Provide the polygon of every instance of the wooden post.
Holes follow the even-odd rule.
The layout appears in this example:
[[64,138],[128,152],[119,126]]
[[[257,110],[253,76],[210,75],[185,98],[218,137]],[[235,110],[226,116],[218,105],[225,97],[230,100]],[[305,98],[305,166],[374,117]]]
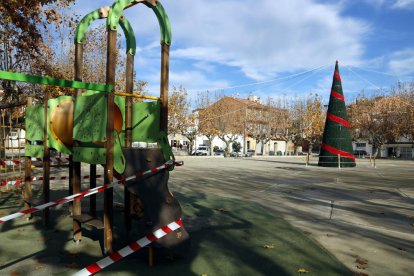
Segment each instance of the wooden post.
[[[50,153],[49,149],[47,145],[47,140],[48,114],[48,108],[49,92],[46,92],[44,100],[44,118],[43,141],[43,178],[43,188],[42,186],[43,194],[43,203],[46,203],[50,201]],[[47,226],[49,223],[49,208],[43,209],[43,225]]]
[[[126,97],[125,116],[125,144],[126,148],[132,147],[132,123],[133,101],[132,97]],[[127,54],[126,73],[126,93],[133,93],[133,76],[134,60],[134,56],[129,53]],[[130,217],[131,209],[131,195],[128,189],[125,186],[124,191],[124,217],[126,230],[129,232],[131,228],[131,215]]]
[[[96,164],[90,164],[90,189],[92,189],[96,187]],[[90,203],[90,214],[92,217],[96,217],[96,194],[92,195],[91,194],[89,201],[90,199],[89,205]]]
[[306,168],[309,164],[309,153],[307,153],[306,156]]
[[[114,117],[114,92],[107,93],[107,120],[106,141],[105,145],[106,149],[106,163],[104,169],[104,183],[112,183],[113,179],[114,134],[114,123],[113,125]],[[113,228],[113,187],[104,191],[104,247],[105,253],[109,254],[113,252],[112,246],[113,236],[112,232]],[[107,55],[106,84],[115,85],[116,55],[116,47],[117,31],[111,30],[108,27]]]
[[[23,192],[24,208],[27,209],[31,207],[30,201],[32,197],[32,188],[31,171],[31,167],[32,163],[31,158],[30,156],[26,156],[25,159],[25,184]],[[27,100],[27,107],[32,106],[32,97],[28,97]],[[32,214],[28,214],[26,217],[28,220],[32,218]],[[26,139],[25,141],[27,145],[28,143],[29,145],[30,141]]]
[[160,87],[161,109],[160,127],[161,131],[163,131],[167,132],[168,128],[168,94],[169,72],[169,45],[163,42],[161,45],[161,74]]
[[[73,223],[73,240],[77,243],[81,242],[82,236],[81,223],[79,219],[82,213],[81,204],[80,198],[73,201],[72,207]],[[71,177],[69,181],[73,181],[68,185],[72,187],[72,192],[75,194],[81,192],[81,185],[80,181],[81,175],[81,162],[73,162],[71,157],[70,159],[71,164],[70,168],[72,173]],[[75,46],[75,80],[82,81],[83,65],[83,45],[76,43]],[[76,97],[80,96],[82,92],[79,88],[76,91]],[[76,141],[73,145],[76,146]]]

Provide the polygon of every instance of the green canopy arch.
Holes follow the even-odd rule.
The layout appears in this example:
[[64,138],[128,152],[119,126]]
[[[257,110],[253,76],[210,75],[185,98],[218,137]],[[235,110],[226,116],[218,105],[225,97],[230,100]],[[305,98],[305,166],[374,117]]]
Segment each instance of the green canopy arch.
[[[102,8],[94,11],[84,16],[78,25],[75,32],[75,44],[83,44],[86,39],[86,33],[89,27],[95,20],[105,18],[106,12],[111,8],[107,7],[106,8]],[[134,56],[136,52],[136,40],[134,32],[130,23],[124,16],[120,16],[122,20],[119,20],[119,24],[123,30],[124,34],[126,38],[126,52]]]
[[160,2],[152,0],[118,0],[113,4],[111,8],[108,16],[107,23],[108,27],[112,30],[116,31],[121,20],[124,9],[131,5],[136,5],[134,4],[142,3],[152,9],[157,17],[159,23],[161,36],[161,43],[166,43],[164,44],[170,45],[172,40],[171,28],[170,23],[168,16]]

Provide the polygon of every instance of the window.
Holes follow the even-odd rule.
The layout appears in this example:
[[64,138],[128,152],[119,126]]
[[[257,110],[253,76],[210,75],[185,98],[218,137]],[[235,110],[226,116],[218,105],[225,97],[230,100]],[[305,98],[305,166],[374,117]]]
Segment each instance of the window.
[[365,148],[366,147],[366,143],[356,143],[356,147],[361,147]]
[[179,143],[179,141],[177,140],[171,140],[171,146],[174,147],[178,147]]
[[247,146],[246,144],[247,149],[250,149],[250,141],[247,141]]

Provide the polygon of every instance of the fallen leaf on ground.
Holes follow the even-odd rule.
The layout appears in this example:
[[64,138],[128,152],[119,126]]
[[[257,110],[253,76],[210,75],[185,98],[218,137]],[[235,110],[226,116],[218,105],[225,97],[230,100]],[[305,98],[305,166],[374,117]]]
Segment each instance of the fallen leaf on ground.
[[20,272],[14,271],[10,273],[10,276],[19,276],[22,274]]
[[309,273],[309,271],[307,271],[307,270],[303,268],[299,268],[297,272],[300,273]]
[[311,232],[307,231],[303,231],[304,234],[308,235],[313,234]]
[[43,268],[42,266],[38,265],[37,267],[36,265],[34,269],[36,270],[39,270]]
[[357,263],[356,267],[359,269],[366,269],[368,266],[368,260],[365,259],[361,257],[358,257],[355,262]]
[[224,212],[222,213],[227,212],[229,211],[223,208],[217,208],[215,210],[219,211],[220,212]]
[[330,234],[325,235],[328,237],[334,237],[336,235]]
[[202,273],[201,276],[207,276],[207,274],[206,273]]
[[270,244],[272,245],[266,244],[262,246],[263,248],[268,249],[273,249],[274,247],[274,245]]

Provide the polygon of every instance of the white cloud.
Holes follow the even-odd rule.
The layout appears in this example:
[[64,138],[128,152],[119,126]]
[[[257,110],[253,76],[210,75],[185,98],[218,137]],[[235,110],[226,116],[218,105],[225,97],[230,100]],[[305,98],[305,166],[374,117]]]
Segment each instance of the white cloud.
[[390,60],[388,64],[390,70],[393,74],[401,76],[406,76],[414,73],[414,48],[407,48],[409,49],[402,50],[394,53],[390,58]]
[[318,3],[312,0],[284,1],[262,0],[246,0],[242,2],[233,0],[222,1],[212,0],[201,4],[182,0],[165,3],[171,22],[173,33],[173,49],[172,56],[238,67],[247,76],[256,80],[261,80],[273,77],[279,72],[306,69],[316,67],[339,59],[345,63],[358,63],[363,52],[362,38],[369,28],[364,22],[341,16],[341,5],[331,5]]
[[193,70],[191,71],[182,71],[176,72],[174,71],[170,72],[170,87],[175,86],[177,87],[182,84],[186,84],[186,88],[191,87],[188,91],[190,96],[195,96],[198,92],[209,89],[213,90],[215,88],[226,87],[231,86],[229,82],[225,80],[213,80],[209,79],[206,75],[198,71]]
[[[280,72],[293,72],[317,67],[326,64],[333,64],[337,58],[344,64],[359,64],[364,51],[363,40],[370,28],[366,23],[342,15],[343,4],[326,4],[316,0],[282,0],[278,1],[270,0],[219,0],[201,1],[177,0],[175,1],[162,1],[171,22],[173,39],[170,53],[171,63],[178,61],[182,63],[188,62],[189,67],[183,70],[176,66],[171,65],[170,79],[171,85],[183,84],[186,88],[193,89],[212,87],[227,87],[235,84],[222,80],[227,77],[223,74],[222,79],[215,80],[212,73],[223,65],[230,66],[239,71],[245,76],[257,81],[275,78]],[[159,82],[159,47],[159,28],[156,18],[151,10],[142,5],[125,12],[136,33],[138,48],[136,60],[138,77],[155,84]],[[104,0],[100,2],[80,1],[78,11],[84,14],[103,5],[111,5],[112,1]]]
[[408,8],[414,8],[414,0],[396,0],[392,7],[395,8],[403,9]]
[[401,9],[414,8],[414,0],[365,0],[363,1],[377,8],[385,7],[395,9]]

